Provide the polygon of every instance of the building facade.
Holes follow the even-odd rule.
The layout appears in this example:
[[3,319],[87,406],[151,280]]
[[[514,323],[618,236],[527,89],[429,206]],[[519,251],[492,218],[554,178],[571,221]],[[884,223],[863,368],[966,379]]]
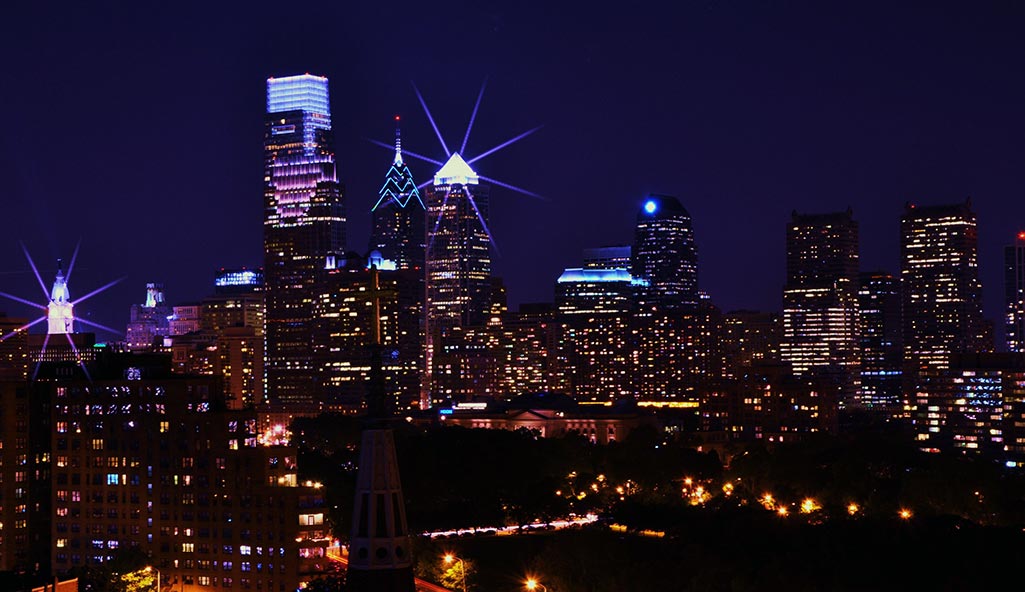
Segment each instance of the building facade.
[[643,203],[637,215],[632,256],[631,274],[634,278],[646,280],[648,285],[639,291],[639,297],[645,305],[664,308],[695,307],[698,303],[698,281],[697,252],[690,215],[675,197],[663,195],[650,195]]
[[787,229],[787,281],[784,289],[783,336],[780,351],[782,360],[790,364],[795,375],[812,375],[829,377],[841,387],[841,405],[851,405],[856,402],[858,371],[858,226],[849,210],[839,213],[804,215],[795,212]]
[[1019,232],[1013,245],[1005,247],[1004,265],[1005,275],[1005,333],[1007,350],[1013,352],[1025,352],[1025,232]]
[[[978,273],[976,216],[969,202],[958,204],[921,207],[908,203],[901,221],[901,304],[905,397],[911,399],[920,372],[947,369],[952,354],[975,353],[992,349],[985,342],[986,327],[983,321],[981,303],[981,284]],[[915,413],[913,407],[905,409],[905,413]]]
[[342,185],[338,180],[333,143],[327,78],[307,75],[268,79],[264,143],[265,171],[264,263],[266,304],[266,374],[268,394],[273,401],[288,404],[310,403],[318,398],[317,373],[311,354],[313,294],[317,292],[316,280],[329,255],[343,253],[345,246],[345,214]]
[[901,336],[900,305],[900,281],[892,275],[884,272],[866,272],[859,275],[859,313],[860,383],[858,399],[859,406],[897,415],[902,407],[902,374],[903,354]]

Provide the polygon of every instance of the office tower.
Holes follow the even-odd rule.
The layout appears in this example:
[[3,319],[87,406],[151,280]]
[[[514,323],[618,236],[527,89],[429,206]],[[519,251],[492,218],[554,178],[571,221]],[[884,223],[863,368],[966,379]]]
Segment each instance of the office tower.
[[861,406],[897,415],[902,405],[902,363],[903,355],[901,333],[899,280],[889,273],[881,272],[864,272],[859,275],[859,310],[860,386],[858,401]]
[[738,378],[753,366],[760,364],[771,364],[780,362],[779,353],[781,334],[781,323],[778,313],[743,310],[738,310],[723,314],[724,333],[722,345],[726,369],[726,378]]
[[1025,378],[1025,358],[1016,353],[950,354],[945,368],[927,367],[918,372],[913,393],[911,417],[917,446],[927,452],[955,451],[983,455],[992,459],[1010,458],[1019,462],[1025,459],[1022,455],[1025,435],[1021,427]]
[[264,291],[265,281],[263,269],[250,270],[245,268],[239,269],[227,269],[223,268],[215,275],[215,294],[218,295],[259,293]]
[[555,309],[553,303],[523,303],[516,312],[510,311],[503,314],[499,338],[501,383],[500,392],[510,395],[560,390],[554,379],[557,336]]
[[569,268],[558,278],[555,289],[556,321],[558,328],[558,362],[559,380],[566,392],[579,401],[611,402],[622,397],[636,394],[631,357],[633,350],[631,328],[634,298],[637,287],[645,285],[643,280],[634,280],[627,269]]
[[783,339],[781,345],[781,359],[790,364],[795,375],[813,375],[830,378],[840,386],[841,405],[855,404],[858,364],[858,227],[850,210],[838,213],[804,215],[794,212],[787,228],[787,281],[784,288]]
[[7,317],[5,313],[0,312],[0,379],[23,379],[28,377],[29,368],[31,364],[29,350],[27,329],[22,328],[30,321],[28,319]]
[[661,310],[639,309],[634,314],[631,340],[635,347],[632,353],[633,365],[632,373],[635,393],[640,400],[653,402],[696,401],[720,383],[725,371],[723,352],[723,318],[720,310],[706,300],[694,306],[669,312]]
[[0,368],[0,572],[7,571],[49,576],[51,506],[50,439],[49,425],[50,401],[32,395],[29,384],[20,376],[7,377]]
[[373,224],[369,250],[379,252],[384,259],[394,262],[397,269],[423,269],[425,264],[426,210],[410,171],[402,156],[400,131],[398,125],[399,119],[396,115],[395,154],[372,211]]
[[1005,246],[1005,328],[1007,349],[1012,352],[1025,352],[1025,232],[1019,232],[1013,245]]
[[132,304],[130,311],[130,319],[126,332],[127,348],[131,351],[144,351],[152,349],[156,340],[170,334],[169,317],[172,312],[172,308],[165,303],[162,284],[146,283],[146,296],[144,304]]
[[421,402],[425,407],[430,405],[431,378],[434,374],[433,356],[454,327],[480,326],[486,322],[491,304],[491,268],[490,237],[488,229],[488,187],[458,154],[454,153],[434,177],[433,183],[427,190],[426,305],[426,377]]
[[384,379],[389,399],[389,405],[405,412],[418,406],[420,393],[420,376],[422,369],[422,342],[420,338],[420,325],[422,318],[422,282],[419,270],[369,268],[382,264],[381,260],[367,260],[357,256],[335,262],[335,267],[323,271],[322,292],[315,293],[314,318],[314,355],[318,362],[319,381],[322,386],[324,401],[351,411],[359,410],[363,405],[371,368],[371,348],[373,344],[375,307],[379,308]]
[[976,216],[967,200],[961,204],[918,207],[908,203],[901,221],[901,296],[906,395],[911,395],[917,373],[929,369],[943,369],[948,367],[950,354],[975,353],[989,349],[984,342],[984,326],[981,309],[981,284],[978,277]]
[[631,245],[615,245],[584,249],[584,263],[583,267],[586,269],[630,269],[632,249]]
[[308,75],[272,78],[267,81],[267,110],[264,135],[265,173],[264,265],[266,296],[266,373],[268,394],[273,401],[285,404],[310,403],[317,399],[316,371],[312,357],[312,307],[318,273],[329,255],[343,253],[345,246],[345,218],[342,186],[337,176],[333,147],[327,78]]
[[648,305],[673,308],[696,306],[698,302],[697,253],[690,215],[675,197],[662,195],[650,195],[643,203],[637,215],[633,248],[631,272],[634,278],[647,280],[648,288],[640,291],[640,298]]
[[255,412],[223,411],[215,378],[171,376],[164,356],[107,356],[90,365],[89,372],[57,365],[42,368],[31,395],[46,402],[53,413],[46,430],[52,476],[52,521],[50,555],[53,574],[108,562],[120,549],[139,548],[147,553],[168,589],[187,591],[218,588],[277,590],[295,590],[327,570],[326,548],[329,543],[322,491],[297,483],[297,450],[278,439],[258,433]]

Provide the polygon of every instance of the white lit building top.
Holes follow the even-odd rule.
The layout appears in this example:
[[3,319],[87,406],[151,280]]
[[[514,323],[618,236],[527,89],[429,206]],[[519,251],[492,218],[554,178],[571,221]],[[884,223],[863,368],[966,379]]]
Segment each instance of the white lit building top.
[[458,153],[453,153],[449,159],[434,176],[434,186],[447,185],[475,185],[479,184],[479,176],[465,161]]

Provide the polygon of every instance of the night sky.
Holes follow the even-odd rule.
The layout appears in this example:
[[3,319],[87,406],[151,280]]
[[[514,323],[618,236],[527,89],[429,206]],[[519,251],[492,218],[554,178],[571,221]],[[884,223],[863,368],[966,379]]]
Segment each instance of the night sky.
[[[143,301],[145,281],[162,281],[171,304],[197,300],[210,293],[216,268],[262,265],[262,141],[266,78],[308,72],[329,77],[339,173],[347,188],[349,249],[365,252],[372,207],[392,156],[367,139],[392,140],[394,114],[402,114],[405,147],[443,160],[444,154],[416,100],[411,81],[420,88],[449,144],[460,144],[480,84],[489,81],[467,151],[471,156],[539,124],[543,130],[474,166],[481,173],[544,195],[544,201],[493,188],[491,226],[500,251],[494,268],[506,281],[511,304],[550,300],[561,269],[580,265],[582,248],[631,242],[634,216],[645,193],[676,195],[692,215],[699,250],[701,286],[722,309],[779,309],[784,278],[784,231],[791,212],[815,213],[852,208],[861,228],[862,269],[899,270],[899,221],[905,202],[948,203],[971,198],[979,218],[981,269],[987,318],[1000,319],[1002,249],[1025,224],[1025,3],[1016,0],[990,3],[814,2],[700,0],[662,3],[528,2],[247,2],[224,8],[221,2],[7,3],[0,14],[0,113],[0,199],[4,209],[0,253],[0,290],[42,301],[18,243],[24,242],[50,285],[58,256],[69,260],[78,240],[83,244],[70,285],[73,299],[121,275],[125,282],[77,307],[76,314],[124,331],[130,304]],[[0,302],[0,310],[23,317],[34,313],[22,304]],[[433,173],[432,166],[411,161],[418,183]]]

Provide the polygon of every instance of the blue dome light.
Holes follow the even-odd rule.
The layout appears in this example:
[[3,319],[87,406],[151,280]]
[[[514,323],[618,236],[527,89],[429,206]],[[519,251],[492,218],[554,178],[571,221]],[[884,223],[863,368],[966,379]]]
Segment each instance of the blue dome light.
[[648,200],[644,205],[644,210],[649,214],[653,214],[657,209],[657,203],[653,200]]

